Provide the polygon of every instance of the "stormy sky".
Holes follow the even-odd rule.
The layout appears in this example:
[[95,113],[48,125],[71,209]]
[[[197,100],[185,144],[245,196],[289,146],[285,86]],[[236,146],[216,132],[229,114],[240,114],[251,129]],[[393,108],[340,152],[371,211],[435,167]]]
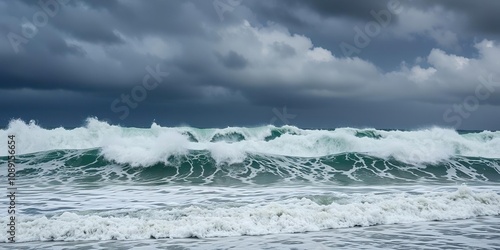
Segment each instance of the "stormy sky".
[[0,127],[4,127],[14,118],[33,120],[45,127],[65,126],[70,127],[83,125],[89,116],[114,124],[147,127],[154,121],[163,126],[189,125],[199,127],[254,126],[273,124],[277,126],[287,124],[311,128],[361,127],[415,129],[433,126],[451,127],[457,129],[500,130],[500,0],[443,0],[439,1],[379,0],[335,0],[266,0],[150,0],[146,1],[122,0],[35,0],[0,0]]

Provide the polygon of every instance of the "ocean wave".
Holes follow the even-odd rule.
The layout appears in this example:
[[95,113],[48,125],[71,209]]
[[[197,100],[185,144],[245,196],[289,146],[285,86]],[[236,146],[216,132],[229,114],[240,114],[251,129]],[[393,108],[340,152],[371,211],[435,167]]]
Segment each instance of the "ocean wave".
[[[85,126],[73,129],[58,128],[54,129],[45,129],[33,123],[26,123],[20,120],[12,120],[6,129],[0,130],[0,136],[5,137],[9,134],[16,135],[17,154],[26,154],[54,150],[67,150],[99,148],[106,159],[116,162],[136,166],[150,166],[160,162],[165,162],[171,155],[187,155],[193,150],[208,150],[217,163],[236,163],[244,161],[248,154],[261,154],[297,157],[319,157],[347,153],[359,153],[384,159],[395,159],[402,162],[415,164],[422,163],[436,163],[449,160],[458,156],[500,159],[500,132],[487,131],[462,134],[450,129],[440,128],[433,128],[411,131],[390,131],[371,129],[340,128],[333,130],[315,130],[301,129],[291,126],[278,127],[268,126],[251,128],[233,127],[222,129],[200,129],[188,127],[162,127],[154,123],[147,129],[119,127],[90,118]],[[5,155],[7,151],[6,144],[1,144],[0,155]]]
[[[58,150],[29,154],[18,157],[19,174],[25,179],[35,178],[47,182],[65,184],[72,182],[84,183],[93,182],[102,182],[106,183],[123,182],[158,184],[177,183],[186,183],[206,185],[272,184],[277,182],[310,183],[326,183],[338,185],[349,185],[359,183],[367,185],[425,182],[436,182],[440,183],[461,181],[500,182],[500,160],[474,157],[455,157],[447,161],[433,164],[409,164],[393,159],[384,159],[360,153],[345,153],[320,157],[297,157],[247,153],[241,162],[231,163],[221,163],[213,156],[213,152],[206,150],[192,150],[185,154],[176,154],[163,158],[161,162],[152,163],[145,167],[136,166],[126,159],[121,162],[108,159],[100,148],[86,150]],[[7,157],[0,157],[0,165],[7,164]]]
[[[232,207],[225,206],[213,207],[194,206],[161,210],[143,210],[123,212],[114,211],[81,214],[68,212],[51,216],[21,216],[16,237],[17,242],[36,241],[56,241],[145,239],[152,238],[222,237],[244,235],[261,235],[279,233],[292,233],[325,230],[325,229],[375,225],[463,219],[486,215],[500,215],[500,196],[493,192],[478,192],[466,187],[460,187],[457,191],[416,194],[401,193],[397,194],[369,194],[336,201],[320,202],[310,198],[296,198],[279,201]],[[5,225],[8,218],[1,218],[0,223]]]

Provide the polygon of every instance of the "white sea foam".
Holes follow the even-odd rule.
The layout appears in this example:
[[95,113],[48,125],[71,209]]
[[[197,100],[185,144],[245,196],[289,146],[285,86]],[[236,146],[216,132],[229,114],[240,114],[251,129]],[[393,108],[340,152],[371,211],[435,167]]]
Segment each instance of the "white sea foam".
[[[199,129],[187,127],[164,127],[154,124],[148,129],[124,128],[93,119],[88,119],[86,126],[73,129],[58,128],[54,129],[44,129],[33,123],[28,123],[18,120],[11,121],[7,129],[0,130],[0,136],[5,138],[9,134],[16,134],[17,153],[22,154],[59,149],[74,149],[101,148],[103,154],[107,159],[120,163],[126,163],[136,166],[146,166],[167,160],[170,155],[186,154],[191,150],[208,150],[217,162],[241,162],[247,153],[270,154],[303,157],[316,157],[351,152],[358,152],[382,158],[392,158],[409,163],[433,163],[449,159],[454,156],[466,156],[492,158],[500,158],[500,132],[487,131],[462,135],[451,129],[433,128],[414,131],[386,131],[371,129],[340,128],[333,131],[323,130],[305,130],[290,126],[279,128],[268,126],[253,128]],[[245,139],[238,141],[233,138],[224,141],[212,141],[215,136],[230,136],[236,132]],[[288,132],[272,140],[265,139],[278,129]],[[360,137],[356,133],[374,133],[376,137]],[[7,151],[6,144],[1,144],[0,155],[4,155]],[[195,138],[197,142],[190,141],[190,135]]]
[[[224,206],[212,207],[201,207],[195,206],[165,210],[145,210],[127,214],[115,214],[111,212],[85,215],[68,212],[52,217],[21,216],[17,228],[16,240],[20,242],[53,240],[60,241],[126,239],[144,239],[151,238],[218,237],[242,235],[262,235],[266,234],[317,231],[332,228],[341,228],[357,226],[369,226],[383,224],[408,223],[422,221],[464,219],[479,216],[500,214],[500,196],[493,192],[478,192],[466,187],[460,187],[456,192],[440,192],[420,194],[388,194],[380,195],[370,194],[349,198],[341,202],[321,205],[307,198],[286,200],[233,207]],[[4,216],[0,223],[5,225],[7,221]]]

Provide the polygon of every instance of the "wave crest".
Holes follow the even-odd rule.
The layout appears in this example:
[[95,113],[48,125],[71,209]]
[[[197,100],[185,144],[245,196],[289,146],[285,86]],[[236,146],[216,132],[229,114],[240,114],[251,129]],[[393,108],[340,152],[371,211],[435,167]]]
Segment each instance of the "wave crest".
[[[126,163],[136,166],[147,166],[163,161],[173,155],[184,155],[193,150],[208,150],[219,163],[242,161],[247,154],[261,154],[297,157],[318,157],[346,153],[360,153],[384,159],[395,159],[402,162],[415,164],[424,163],[436,163],[449,160],[457,156],[489,158],[500,159],[500,132],[459,133],[450,129],[434,128],[412,131],[390,131],[371,129],[340,128],[333,130],[315,130],[301,129],[291,126],[278,127],[268,126],[251,128],[233,127],[222,129],[200,129],[188,127],[162,127],[154,123],[150,128],[127,128],[109,124],[92,118],[88,120],[85,126],[73,129],[58,128],[54,129],[45,129],[32,122],[26,123],[20,120],[12,120],[6,129],[0,130],[0,136],[5,137],[9,134],[15,134],[18,154],[55,150],[100,148],[106,159],[121,163]],[[0,152],[7,152],[5,144],[1,144]]]

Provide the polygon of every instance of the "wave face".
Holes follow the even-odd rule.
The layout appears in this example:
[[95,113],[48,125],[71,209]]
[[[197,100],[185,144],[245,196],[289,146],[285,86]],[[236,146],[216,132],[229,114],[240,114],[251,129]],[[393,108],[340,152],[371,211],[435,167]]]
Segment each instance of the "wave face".
[[[56,177],[65,181],[52,183],[62,183],[72,182],[84,184],[104,182],[133,182],[147,184],[179,184],[186,183],[200,185],[243,185],[247,184],[268,185],[278,182],[347,185],[357,184],[370,185],[392,184],[418,182],[441,183],[461,181],[494,182],[500,183],[500,160],[475,157],[454,157],[446,161],[421,165],[414,165],[391,159],[384,159],[359,153],[345,153],[321,157],[296,157],[247,153],[241,161],[234,161],[230,163],[221,163],[214,159],[211,152],[206,150],[194,151],[180,155],[170,155],[159,162],[150,162],[147,167],[138,167],[127,162],[123,163],[117,163],[108,159],[98,148],[89,150],[60,150],[30,154],[18,157],[18,161],[25,167],[18,173],[27,178],[33,178],[51,181]],[[0,159],[0,164],[7,164],[7,158]]]
[[[19,241],[55,241],[143,239],[173,237],[217,237],[317,231],[334,228],[463,219],[479,216],[500,216],[500,132],[462,132],[441,128],[433,128],[411,131],[341,128],[330,130],[301,129],[293,126],[276,127],[266,126],[251,128],[200,129],[188,127],[162,127],[153,123],[150,128],[129,128],[112,125],[89,118],[85,126],[73,129],[45,129],[35,124],[13,119],[6,129],[0,130],[0,138],[15,135],[17,155],[17,183],[22,201],[17,235]],[[7,167],[6,144],[0,144],[0,167]],[[0,223],[6,225],[8,218],[3,208]],[[1,171],[0,178],[6,179],[6,171]]]
[[[44,129],[32,122],[27,124],[20,120],[12,120],[7,129],[0,130],[0,136],[5,137],[9,134],[16,134],[18,142],[17,150],[22,154],[60,150],[86,149],[99,148],[106,159],[120,163],[143,167],[166,161],[171,155],[186,155],[192,150],[207,150],[217,162],[241,162],[247,154],[275,155],[297,157],[321,157],[346,153],[360,153],[379,158],[386,159],[392,158],[405,163],[435,163],[448,160],[457,156],[488,158],[500,158],[500,132],[459,133],[451,129],[435,128],[413,131],[389,131],[370,129],[341,128],[333,130],[307,130],[289,126],[280,127],[268,126],[252,128],[199,129],[187,127],[162,127],[154,123],[149,129],[127,128],[112,125],[89,118],[86,126],[69,130],[62,128]],[[5,155],[7,145],[0,145],[0,155]]]
[[[409,180],[450,181],[500,181],[500,132],[459,133],[453,130],[436,128],[414,131],[389,131],[370,129],[341,128],[333,130],[306,130],[290,126],[280,127],[269,126],[250,128],[202,129],[186,127],[165,128],[153,123],[150,129],[127,128],[112,125],[90,118],[86,126],[70,130],[60,128],[47,130],[33,123],[27,124],[19,120],[12,121],[6,130],[0,130],[0,137],[15,133],[19,158],[26,167],[21,174],[35,177],[56,175],[73,177],[76,172],[92,172],[95,177],[86,179],[95,181],[129,179],[134,181],[157,182],[220,183],[226,184],[251,183],[263,184],[281,180],[337,183],[346,184],[361,182],[378,184],[383,181],[404,182]],[[0,145],[0,152],[7,152],[6,145]],[[1,157],[0,162],[5,165],[6,157]]]

